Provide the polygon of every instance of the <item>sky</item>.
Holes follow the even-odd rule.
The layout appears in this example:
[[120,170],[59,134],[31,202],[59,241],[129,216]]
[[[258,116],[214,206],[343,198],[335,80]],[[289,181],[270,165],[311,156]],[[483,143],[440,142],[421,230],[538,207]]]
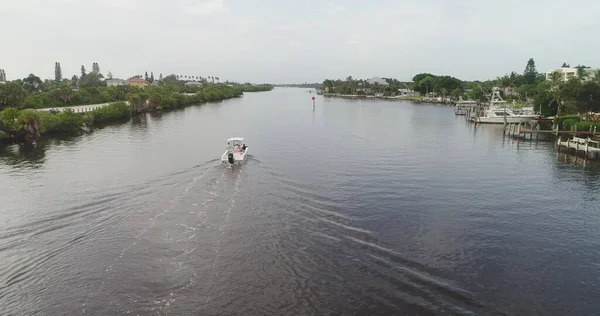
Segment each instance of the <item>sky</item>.
[[513,71],[522,72],[528,59],[533,57],[540,73],[559,66],[566,62],[573,66],[580,64],[600,68],[600,42],[596,39],[600,30],[600,1],[588,0],[412,0],[361,0],[302,1],[284,0],[1,0],[0,4],[1,20],[0,69],[5,69],[8,80],[26,77],[30,72],[44,78],[54,78],[54,62],[60,62],[65,78],[79,73],[82,64],[90,71],[94,62],[99,64],[102,74],[110,72],[116,77],[126,79],[134,75],[153,72],[155,76],[171,74],[219,77],[222,81],[286,83],[321,82],[325,79],[384,77],[396,78],[405,82],[421,71],[452,76],[465,80],[488,80]]

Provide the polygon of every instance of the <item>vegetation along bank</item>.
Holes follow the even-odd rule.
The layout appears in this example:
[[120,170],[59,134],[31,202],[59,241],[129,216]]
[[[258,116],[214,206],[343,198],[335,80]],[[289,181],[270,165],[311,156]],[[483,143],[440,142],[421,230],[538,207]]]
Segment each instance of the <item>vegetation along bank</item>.
[[[15,82],[10,82],[0,85],[0,141],[30,141],[39,139],[41,135],[57,132],[76,132],[97,123],[107,123],[125,121],[138,114],[155,111],[166,111],[185,107],[194,104],[219,101],[242,96],[244,92],[270,91],[273,87],[269,85],[227,85],[221,84],[201,86],[189,86],[172,76],[167,76],[162,81],[160,85],[143,88],[132,86],[96,86],[80,88],[76,90],[67,85],[60,86],[48,91],[28,91]],[[69,110],[55,113],[34,110],[42,108],[51,108],[98,103],[112,103],[107,106],[85,113],[75,113]]]

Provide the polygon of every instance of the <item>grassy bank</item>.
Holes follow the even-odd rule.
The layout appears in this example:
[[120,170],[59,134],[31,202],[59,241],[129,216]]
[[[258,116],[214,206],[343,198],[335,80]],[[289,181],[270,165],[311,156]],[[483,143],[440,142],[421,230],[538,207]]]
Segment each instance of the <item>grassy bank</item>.
[[87,126],[91,126],[95,123],[106,123],[122,121],[130,119],[132,115],[155,111],[167,111],[185,107],[190,105],[223,100],[242,96],[242,88],[217,85],[200,88],[192,95],[182,94],[166,87],[155,87],[142,91],[138,91],[124,95],[129,104],[123,101],[114,102],[107,106],[87,113],[76,113],[69,111],[52,114],[28,109],[22,110],[12,107],[0,111],[0,140],[17,140],[21,141],[38,139],[41,135],[56,132],[76,132]]

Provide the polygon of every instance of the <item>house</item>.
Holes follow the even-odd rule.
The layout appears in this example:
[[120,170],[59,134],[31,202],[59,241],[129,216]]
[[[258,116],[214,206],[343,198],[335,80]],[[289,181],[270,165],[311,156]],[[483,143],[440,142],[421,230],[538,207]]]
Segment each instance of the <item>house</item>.
[[504,87],[504,94],[508,96],[519,96],[519,93],[517,92],[515,87]]
[[[578,76],[578,69],[576,68],[558,68],[550,70],[546,74],[546,80],[551,80],[553,72],[554,73],[559,73],[561,76],[561,80],[563,81],[567,81],[572,78],[577,78]],[[587,75],[588,76],[582,80],[589,80],[593,78],[595,74],[600,69],[584,68],[584,71]]]
[[128,84],[128,82],[126,80],[115,78],[111,79],[107,79],[106,81],[106,85],[109,86],[123,86]]
[[190,82],[186,82],[185,85],[188,86],[202,86],[202,83],[200,82],[192,81],[188,81]]
[[409,97],[415,97],[420,96],[420,93],[413,90],[407,89],[398,89],[398,96]]
[[143,79],[139,78],[132,78],[128,80],[128,85],[143,88],[149,87],[150,83]]
[[373,78],[367,80],[368,83],[372,85],[377,84],[385,86],[389,86],[389,84],[385,79],[377,77],[373,77]]

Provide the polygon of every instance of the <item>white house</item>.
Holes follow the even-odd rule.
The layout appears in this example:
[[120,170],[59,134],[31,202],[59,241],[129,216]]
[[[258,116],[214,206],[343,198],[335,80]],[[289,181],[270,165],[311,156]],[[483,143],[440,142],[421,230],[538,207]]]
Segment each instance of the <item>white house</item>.
[[107,79],[106,82],[107,86],[121,86],[128,85],[128,83],[126,80],[114,78],[112,79]]
[[413,90],[407,89],[398,89],[398,96],[411,97],[413,97],[420,96],[420,93]]
[[[577,78],[578,76],[578,69],[576,68],[557,68],[551,70],[546,73],[546,80],[551,80],[552,74],[556,72],[561,74],[561,77],[562,81],[567,81],[572,78]],[[585,68],[584,67],[584,72],[588,75],[586,76],[588,77],[583,80],[588,80],[593,78],[595,74],[599,69]]]
[[202,86],[202,83],[200,82],[192,81],[188,81],[190,82],[186,82],[185,85],[188,86]]
[[389,86],[389,85],[385,79],[378,77],[374,77],[372,78],[367,80],[368,83],[372,85],[375,84],[377,84],[385,86]]

